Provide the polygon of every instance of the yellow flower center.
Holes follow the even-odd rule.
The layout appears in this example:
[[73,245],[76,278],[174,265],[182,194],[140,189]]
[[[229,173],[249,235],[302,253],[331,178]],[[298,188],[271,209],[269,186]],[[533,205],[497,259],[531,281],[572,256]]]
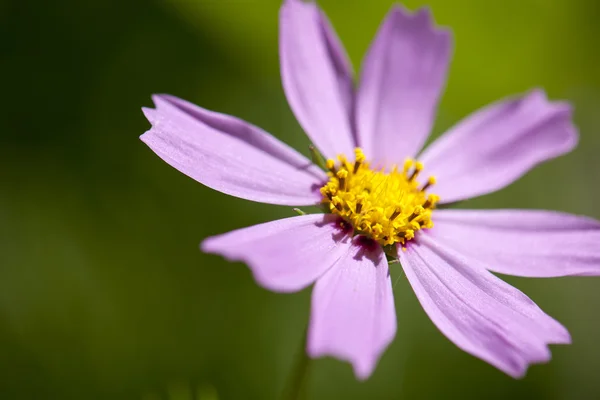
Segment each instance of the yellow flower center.
[[415,232],[421,229],[434,227],[431,218],[432,211],[440,199],[436,194],[426,194],[426,190],[435,183],[435,178],[430,176],[425,184],[420,185],[417,179],[423,167],[422,163],[410,159],[406,160],[401,171],[395,164],[389,171],[371,169],[362,150],[358,147],[355,151],[355,160],[352,164],[342,155],[338,156],[338,162],[331,159],[326,162],[329,180],[320,190],[323,197],[323,203],[327,205],[332,213],[339,215],[354,227],[355,232],[371,238],[384,246],[396,243],[404,244],[415,237]]

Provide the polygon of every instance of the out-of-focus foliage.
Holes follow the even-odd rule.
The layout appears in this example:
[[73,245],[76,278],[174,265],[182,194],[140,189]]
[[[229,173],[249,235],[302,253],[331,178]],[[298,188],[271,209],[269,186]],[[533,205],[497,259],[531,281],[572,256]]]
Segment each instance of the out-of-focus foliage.
[[[274,399],[282,388],[308,317],[310,290],[291,295],[272,294],[256,286],[246,267],[200,253],[198,243],[206,236],[292,214],[291,209],[246,202],[211,191],[166,165],[137,139],[148,127],[139,107],[151,105],[150,94],[164,91],[253,122],[307,154],[307,141],[286,104],[279,80],[277,52],[277,17],[280,0],[171,0],[39,1],[8,0],[0,3],[0,122],[0,399],[201,399]],[[457,45],[446,93],[442,101],[436,134],[487,102],[536,86],[545,87],[551,97],[572,100],[581,132],[580,147],[570,155],[539,167],[507,190],[466,203],[464,207],[514,207],[554,209],[600,217],[600,190],[596,182],[600,164],[600,54],[598,48],[600,8],[596,0],[509,0],[498,2],[476,0],[428,1],[438,22],[453,28]],[[536,280],[508,278],[572,331],[574,345],[554,348],[551,364],[533,367],[526,378],[518,382],[456,348],[439,333],[424,314],[397,265],[393,271],[399,324],[398,335],[369,381],[357,383],[348,364],[323,358],[313,363],[308,391],[313,399],[481,399],[600,399],[600,365],[599,278]],[[322,4],[342,38],[357,69],[375,31],[392,3],[388,0],[322,0]],[[405,5],[414,9],[426,2],[408,1]]]

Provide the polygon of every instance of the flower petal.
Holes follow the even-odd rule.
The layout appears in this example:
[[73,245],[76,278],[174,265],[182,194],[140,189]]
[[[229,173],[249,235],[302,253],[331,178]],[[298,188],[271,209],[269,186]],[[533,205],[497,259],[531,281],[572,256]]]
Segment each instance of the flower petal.
[[443,90],[452,50],[452,38],[450,32],[435,28],[429,9],[423,8],[412,14],[401,6],[394,6],[383,23],[364,61],[357,98],[357,120],[359,143],[368,158],[384,165],[402,164],[405,158],[416,156],[429,134],[434,122],[438,100]]
[[572,123],[571,108],[566,102],[549,102],[542,90],[534,90],[523,97],[502,101],[491,105],[466,118],[427,148],[420,159],[426,165],[422,176],[435,175],[438,181],[433,191],[440,196],[443,203],[453,202],[489,193],[501,189],[519,178],[535,165],[571,151],[577,144],[577,132]]
[[430,231],[437,241],[477,260],[489,270],[505,274],[529,277],[551,277],[581,275],[600,275],[600,222],[590,218],[556,212],[536,210],[437,210],[435,214],[435,228]]
[[473,265],[471,260],[438,243],[423,231],[418,243],[410,242],[406,252],[400,251],[399,257],[408,279],[424,309],[437,327],[453,342],[461,349],[484,360],[508,374],[516,378],[524,375],[529,364],[545,362],[552,358],[547,344],[570,343],[570,335],[564,327],[545,313],[524,294],[477,265]]
[[203,251],[222,255],[230,261],[242,261],[248,264],[259,284],[270,290],[280,292],[291,292],[301,290],[312,283],[333,265],[345,253],[350,249],[350,232],[340,227],[340,219],[332,214],[310,214],[270,222],[241,229],[206,239],[201,245]]
[[280,60],[283,87],[289,103],[300,124],[312,141],[326,157],[332,158],[341,153],[348,155],[352,154],[355,144],[351,122],[351,110],[353,99],[352,69],[343,48],[325,15],[315,3],[298,0],[285,0],[280,12]]
[[313,291],[311,316],[308,334],[307,351],[312,358],[329,355],[352,362],[357,379],[366,379],[371,375],[382,353],[392,341],[396,331],[396,317],[391,282],[386,259],[381,248],[359,237],[355,237],[351,251],[347,252],[328,272],[318,279]]
[[313,165],[308,159],[262,130],[237,118],[205,110],[186,101],[167,95],[157,95],[152,97],[157,109],[144,109],[144,113],[153,127],[140,137],[159,157],[184,174],[211,188],[230,195],[260,202],[285,205],[310,205],[318,203],[321,198],[318,189],[327,178],[324,173]]

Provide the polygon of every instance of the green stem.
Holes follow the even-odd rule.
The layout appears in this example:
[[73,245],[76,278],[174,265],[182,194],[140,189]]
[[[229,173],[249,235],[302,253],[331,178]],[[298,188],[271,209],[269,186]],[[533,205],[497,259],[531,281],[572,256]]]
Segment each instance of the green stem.
[[300,400],[306,398],[306,386],[310,364],[310,359],[306,352],[306,345],[307,335],[306,330],[301,341],[301,345],[295,358],[294,363],[288,377],[281,399],[284,400]]
[[309,150],[311,154],[311,158],[313,163],[318,166],[323,170],[327,170],[326,167],[325,162],[322,156],[316,148],[312,145],[309,145]]

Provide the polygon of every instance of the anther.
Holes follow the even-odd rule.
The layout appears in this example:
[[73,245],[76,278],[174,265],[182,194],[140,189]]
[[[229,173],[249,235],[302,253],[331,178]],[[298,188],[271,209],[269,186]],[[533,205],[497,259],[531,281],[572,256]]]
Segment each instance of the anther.
[[340,162],[341,169],[342,168],[349,169],[349,166],[348,161],[345,155],[341,154],[337,157]]
[[397,208],[391,215],[389,218],[390,221],[392,221],[396,219],[401,213],[401,209],[399,208]]
[[334,174],[336,173],[335,162],[334,160],[330,159],[329,158],[326,162],[326,168],[331,172]]
[[356,204],[356,213],[359,214],[361,213],[362,209],[362,203],[358,202]]
[[339,182],[339,187],[342,191],[346,190],[345,186],[346,180],[347,174],[348,176],[348,171],[344,170],[339,170],[336,175],[337,175]]
[[416,206],[413,211],[413,213],[409,216],[408,220],[411,221],[418,216],[423,213],[424,209],[423,206]]
[[433,194],[432,194],[428,196],[427,200],[423,203],[422,207],[425,209],[432,209],[436,205],[439,200],[439,198],[437,195]]
[[421,191],[425,191],[428,188],[436,183],[436,179],[434,176],[430,176],[428,179],[427,183],[425,183],[423,187],[422,186]]
[[332,198],[332,202],[331,204],[340,212],[344,210],[343,204],[342,203],[342,199],[337,196],[335,196]]
[[423,169],[424,167],[422,163],[420,162],[416,162],[414,166],[414,170],[408,180],[411,181],[413,181]]
[[363,152],[360,148],[356,148],[355,151],[355,160],[353,172],[355,174],[357,173],[361,165],[365,160],[366,158]]

